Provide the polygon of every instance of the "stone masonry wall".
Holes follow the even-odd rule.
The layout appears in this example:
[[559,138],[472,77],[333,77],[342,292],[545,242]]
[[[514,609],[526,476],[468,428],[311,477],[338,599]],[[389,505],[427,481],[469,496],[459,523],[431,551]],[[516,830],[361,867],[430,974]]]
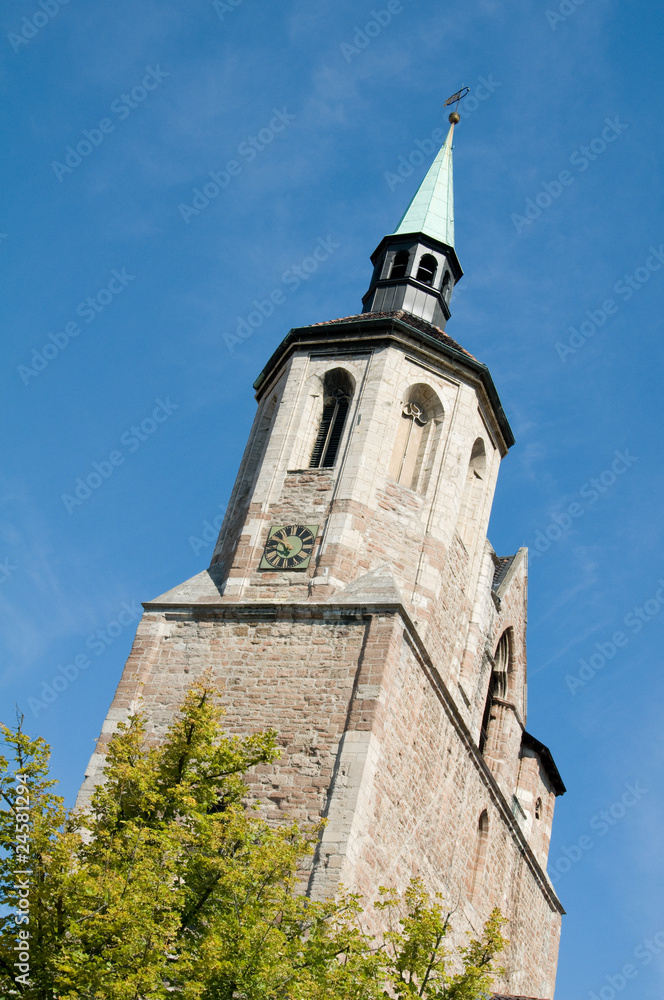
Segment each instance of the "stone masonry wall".
[[[507,933],[511,945],[505,959],[507,973],[503,986],[507,993],[550,998],[553,994],[560,928],[560,908],[541,871],[530,861],[506,799],[498,796],[480,754],[464,735],[443,687],[405,636],[398,654],[383,664],[380,685],[383,696],[376,708],[373,728],[375,761],[372,766],[372,787],[365,813],[363,843],[353,864],[342,869],[343,880],[372,900],[379,884],[394,883],[401,889],[414,874],[423,878],[430,890],[441,891],[452,908],[456,906],[455,925],[458,943],[463,943],[466,930],[478,934],[492,907],[497,905],[510,921]],[[479,817],[485,809],[488,815],[488,846],[479,871],[475,871]],[[379,927],[370,912],[366,913],[370,926]]]
[[305,824],[317,821],[324,810],[340,738],[344,730],[358,662],[361,657],[367,623],[349,612],[344,621],[311,619],[305,609],[293,619],[286,608],[282,616],[259,610],[246,616],[231,611],[145,612],[79,799],[84,804],[98,778],[105,745],[116,724],[139,707],[145,707],[151,732],[162,736],[192,683],[207,674],[219,689],[225,712],[224,726],[229,732],[245,734],[271,728],[278,729],[283,756],[277,765],[260,767],[254,776],[253,791],[264,803],[265,817],[277,821],[289,817]]
[[[328,818],[310,888],[315,895],[333,895],[340,880],[372,902],[379,884],[392,883],[401,888],[415,874],[459,908],[455,922],[458,943],[463,943],[465,930],[479,931],[492,905],[498,905],[511,920],[507,976],[502,986],[510,992],[546,998],[552,996],[561,909],[529,851],[505,798],[501,795],[443,683],[396,606],[392,608],[258,605],[247,603],[239,606],[151,607],[146,611],[79,800],[83,805],[99,775],[104,746],[117,723],[142,704],[154,735],[162,735],[191,682],[207,674],[221,690],[227,731],[244,734],[271,727],[278,729],[283,756],[276,764],[256,768],[250,787],[270,821],[316,822],[322,814]],[[468,881],[475,861],[475,832],[482,809],[490,816],[487,853],[476,879]],[[375,931],[380,929],[369,906],[368,921]]]

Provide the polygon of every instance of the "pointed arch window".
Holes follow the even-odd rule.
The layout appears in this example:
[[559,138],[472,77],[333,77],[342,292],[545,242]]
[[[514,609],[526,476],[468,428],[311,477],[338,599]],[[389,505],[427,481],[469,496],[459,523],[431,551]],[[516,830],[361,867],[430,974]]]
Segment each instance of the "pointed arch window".
[[405,420],[405,438],[396,478],[398,482],[402,482],[411,487],[415,476],[415,466],[424,429],[429,419],[425,409],[417,402],[405,403],[402,409],[402,415]]
[[410,253],[406,250],[401,250],[395,254],[390,272],[390,278],[401,278],[405,277],[409,261]]
[[438,264],[434,256],[430,254],[424,254],[420,259],[416,279],[428,285],[433,285],[434,280],[437,270]]
[[496,693],[496,682],[495,675],[493,672],[490,678],[488,691],[480,730],[479,749],[483,755],[488,741],[489,729],[492,718],[492,712],[494,700]]
[[496,699],[506,699],[508,691],[508,676],[511,665],[511,646],[510,629],[503,633],[496,649],[480,731],[479,748],[481,753],[485,752],[488,743],[493,741],[492,724],[496,721],[493,712]]
[[323,410],[309,465],[310,468],[329,468],[335,466],[350,405],[353,389],[350,377],[340,368],[326,374],[324,382],[324,391]]
[[477,438],[473,445],[469,462],[459,515],[458,524],[458,533],[466,549],[470,553],[478,534],[479,521],[485,489],[486,471],[486,452],[484,443],[481,438]]
[[401,418],[388,473],[391,478],[411,489],[421,493],[426,493],[436,453],[443,415],[443,408],[435,393],[427,385],[415,385],[409,390],[404,401],[401,405]]

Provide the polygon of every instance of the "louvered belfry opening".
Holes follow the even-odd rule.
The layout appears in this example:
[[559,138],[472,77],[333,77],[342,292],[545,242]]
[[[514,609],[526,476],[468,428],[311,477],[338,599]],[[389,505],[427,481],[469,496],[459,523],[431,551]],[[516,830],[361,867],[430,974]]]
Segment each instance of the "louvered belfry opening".
[[433,285],[434,280],[438,265],[435,257],[430,254],[424,254],[421,258],[416,276],[416,280],[420,281],[428,285]]
[[408,266],[410,256],[408,250],[401,250],[396,253],[393,259],[389,277],[393,279],[401,278],[405,277]]
[[311,468],[329,468],[335,466],[352,396],[352,388],[349,377],[340,369],[327,373],[325,378],[323,411],[309,466]]

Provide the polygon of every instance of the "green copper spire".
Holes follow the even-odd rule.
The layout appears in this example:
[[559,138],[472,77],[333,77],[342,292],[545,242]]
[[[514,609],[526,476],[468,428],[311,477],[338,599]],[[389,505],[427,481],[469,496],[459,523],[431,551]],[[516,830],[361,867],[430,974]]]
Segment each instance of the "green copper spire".
[[394,235],[409,233],[421,233],[454,248],[454,221],[452,143],[455,122],[452,122],[446,139],[437,156],[395,231]]

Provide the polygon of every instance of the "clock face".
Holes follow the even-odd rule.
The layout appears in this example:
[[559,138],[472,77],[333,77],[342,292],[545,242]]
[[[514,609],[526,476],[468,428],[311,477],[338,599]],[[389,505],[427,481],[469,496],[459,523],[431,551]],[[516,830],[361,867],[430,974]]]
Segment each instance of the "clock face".
[[270,529],[259,569],[291,570],[308,568],[319,525],[302,525],[292,524],[284,526],[275,526]]

